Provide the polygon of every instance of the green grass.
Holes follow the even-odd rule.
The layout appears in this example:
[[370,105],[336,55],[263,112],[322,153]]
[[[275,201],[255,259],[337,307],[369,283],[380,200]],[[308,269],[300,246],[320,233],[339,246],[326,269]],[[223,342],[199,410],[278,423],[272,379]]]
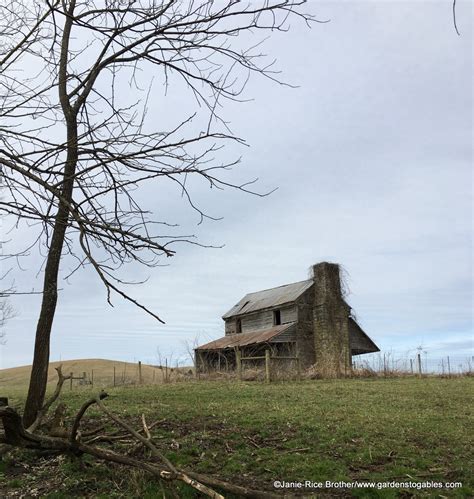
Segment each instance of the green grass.
[[[472,472],[474,468],[472,428],[472,416],[474,379],[470,378],[441,379],[437,378],[401,378],[397,379],[310,381],[274,384],[223,382],[199,382],[112,389],[106,403],[110,409],[140,428],[139,418],[143,412],[149,424],[157,419],[164,421],[153,430],[154,441],[176,465],[262,489],[273,490],[273,481],[368,481],[458,481],[463,483],[463,489],[438,491],[437,497],[466,497],[474,495]],[[62,491],[50,489],[50,497],[61,497],[60,493],[73,494],[83,486],[90,496],[97,497],[104,493],[110,497],[161,497],[161,484],[151,481],[140,471],[107,468],[90,460],[79,464],[63,460],[58,463],[42,463],[47,474],[49,465],[55,467],[66,477],[61,482]],[[354,497],[398,497],[403,491],[327,490],[322,494]],[[63,393],[71,415],[91,393],[87,389]],[[89,425],[104,417],[95,408],[88,411]],[[404,492],[419,496],[433,496],[435,490],[419,491],[411,489]],[[19,478],[10,475],[8,466],[1,471],[8,482]],[[185,489],[180,487],[179,497],[194,497]],[[18,404],[22,401],[22,393],[12,394]]]

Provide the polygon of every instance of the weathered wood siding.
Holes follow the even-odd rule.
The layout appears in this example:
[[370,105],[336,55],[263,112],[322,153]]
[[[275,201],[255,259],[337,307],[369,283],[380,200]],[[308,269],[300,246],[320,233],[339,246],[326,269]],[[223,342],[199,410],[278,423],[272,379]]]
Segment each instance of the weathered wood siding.
[[236,325],[237,320],[241,319],[241,332],[243,333],[273,328],[274,324],[274,310],[280,310],[281,325],[297,321],[297,309],[295,305],[291,305],[280,308],[269,309],[251,313],[239,317],[235,317],[225,320],[225,335],[233,334],[237,332]]
[[281,322],[282,324],[286,324],[292,322],[296,322],[297,318],[297,309],[296,305],[292,305],[290,306],[284,307],[280,309],[281,317]]
[[270,329],[273,325],[273,313],[270,309],[261,311],[242,316],[241,318],[242,328],[242,333],[243,333],[265,329]]
[[232,319],[226,319],[225,322],[225,335],[234,334],[236,331],[236,325],[235,318],[230,318]]

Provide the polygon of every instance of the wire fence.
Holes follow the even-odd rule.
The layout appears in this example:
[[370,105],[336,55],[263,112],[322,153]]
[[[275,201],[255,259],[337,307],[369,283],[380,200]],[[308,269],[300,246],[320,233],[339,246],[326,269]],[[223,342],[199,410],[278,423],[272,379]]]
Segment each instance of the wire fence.
[[[76,370],[69,372],[65,370],[64,374],[68,376],[68,380],[65,385],[65,388],[71,390],[81,387],[96,387],[105,388],[136,385],[147,385],[167,383],[179,381],[186,381],[194,378],[194,376],[192,368],[170,367],[167,362],[163,365],[146,365],[139,361],[136,363],[123,363],[117,362],[116,364],[97,367],[93,369],[81,368],[81,366],[76,366]],[[53,378],[49,381],[53,384],[57,381]]]
[[403,354],[398,354],[391,352],[365,355],[360,358],[353,356],[353,368],[356,370],[362,370],[366,369],[378,373],[428,374],[437,375],[462,375],[473,374],[474,362],[474,356],[470,355],[460,355],[432,356],[424,351],[412,353],[411,355]]

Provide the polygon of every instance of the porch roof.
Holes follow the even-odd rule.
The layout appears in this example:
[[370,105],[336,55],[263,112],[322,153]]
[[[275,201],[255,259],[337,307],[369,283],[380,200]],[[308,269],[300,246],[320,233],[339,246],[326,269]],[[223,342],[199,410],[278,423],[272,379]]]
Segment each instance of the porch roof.
[[215,340],[200,346],[194,350],[216,350],[240,347],[262,343],[277,343],[295,341],[294,335],[295,329],[295,322],[284,324],[271,327],[273,328],[245,333],[231,334]]

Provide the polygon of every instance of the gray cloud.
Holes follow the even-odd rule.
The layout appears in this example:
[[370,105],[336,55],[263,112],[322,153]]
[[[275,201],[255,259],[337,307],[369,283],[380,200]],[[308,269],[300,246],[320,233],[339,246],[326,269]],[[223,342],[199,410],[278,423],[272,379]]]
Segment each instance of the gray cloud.
[[[167,323],[164,327],[116,297],[113,310],[106,305],[104,291],[90,269],[74,276],[70,285],[64,283],[53,333],[52,356],[56,358],[102,357],[156,361],[156,347],[165,355],[183,353],[185,340],[216,338],[222,334],[221,315],[247,292],[304,279],[311,264],[324,259],[340,262],[349,271],[350,301],[367,331],[383,348],[408,349],[423,343],[444,352],[472,348],[472,245],[472,31],[468,2],[459,2],[458,15],[462,37],[455,36],[449,4],[438,2],[369,2],[311,3],[322,18],[331,18],[331,22],[308,31],[299,27],[284,36],[278,34],[266,42],[267,51],[276,56],[287,80],[300,86],[293,90],[254,78],[246,91],[255,101],[229,105],[226,112],[236,133],[246,139],[251,148],[229,145],[224,156],[229,159],[243,154],[242,166],[228,174],[236,181],[259,176],[261,192],[280,187],[271,197],[259,198],[230,191],[216,192],[201,184],[195,186],[195,198],[214,215],[222,215],[225,220],[196,226],[198,220],[179,196],[163,186],[151,186],[141,196],[168,221],[181,221],[183,233],[195,233],[203,243],[226,244],[221,250],[184,246],[168,267],[155,269],[147,283],[131,291],[164,317]],[[8,324],[8,344],[1,348],[1,368],[31,362],[35,322],[39,307],[38,297],[24,297],[13,300],[20,315]],[[39,259],[34,253],[24,264],[28,272],[14,271],[18,288],[40,287],[42,277],[35,278]],[[153,117],[186,110],[187,101],[181,101],[175,91],[150,110]],[[145,269],[129,267],[126,277],[140,279],[148,274]],[[25,227],[13,236],[12,247],[29,238]]]

